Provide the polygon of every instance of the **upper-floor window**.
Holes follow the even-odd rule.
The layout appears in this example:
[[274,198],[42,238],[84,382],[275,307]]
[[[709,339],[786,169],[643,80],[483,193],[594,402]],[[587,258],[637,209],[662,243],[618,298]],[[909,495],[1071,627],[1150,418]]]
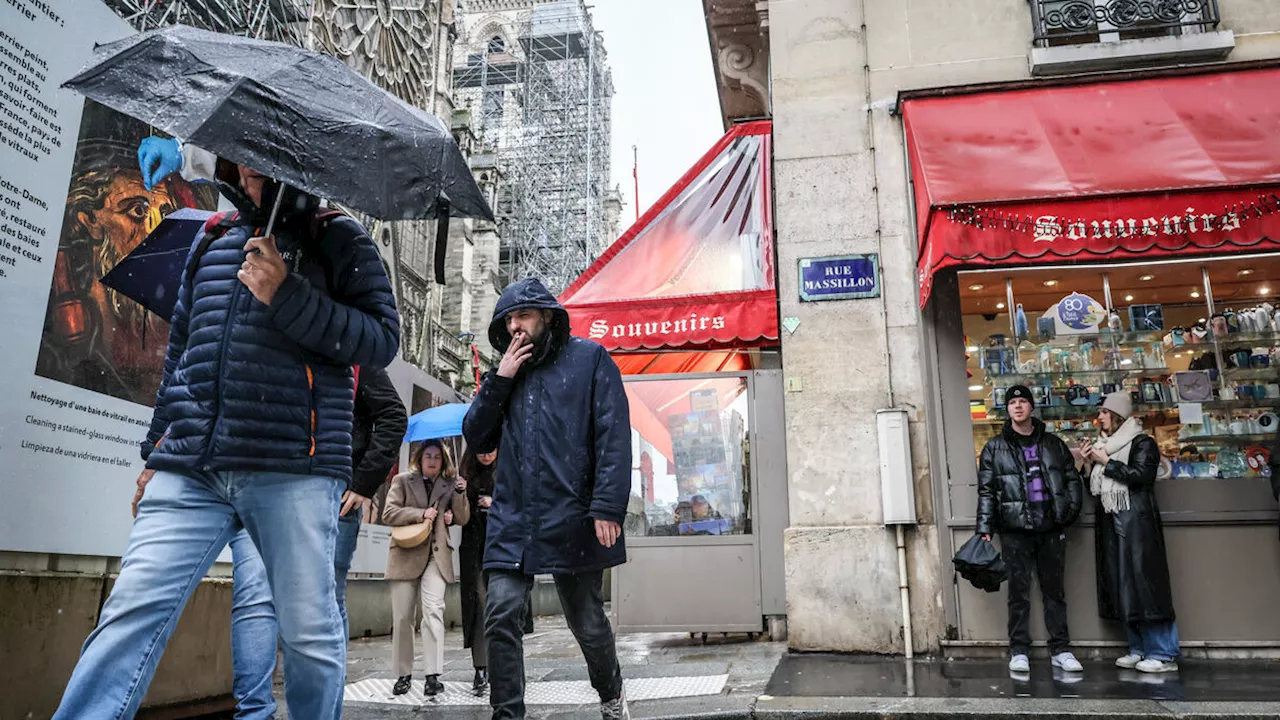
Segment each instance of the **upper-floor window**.
[[506,44],[504,39],[500,36],[492,36],[488,42],[488,54],[500,54],[506,52]]
[[1210,31],[1218,26],[1220,16],[1216,0],[1029,0],[1033,17],[1036,46],[1043,47],[1109,42]]

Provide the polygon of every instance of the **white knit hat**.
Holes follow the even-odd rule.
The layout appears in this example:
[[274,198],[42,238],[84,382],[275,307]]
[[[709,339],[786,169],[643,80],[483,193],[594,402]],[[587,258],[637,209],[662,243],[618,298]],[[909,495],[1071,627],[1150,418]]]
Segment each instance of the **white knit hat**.
[[1127,419],[1132,415],[1133,409],[1133,403],[1129,392],[1121,390],[1106,395],[1102,404],[1102,408],[1110,411],[1123,419]]

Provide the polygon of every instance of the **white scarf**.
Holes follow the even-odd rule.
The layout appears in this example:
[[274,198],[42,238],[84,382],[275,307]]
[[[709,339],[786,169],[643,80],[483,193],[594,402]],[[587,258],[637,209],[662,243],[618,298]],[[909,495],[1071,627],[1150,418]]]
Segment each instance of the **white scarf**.
[[[1123,484],[1105,475],[1105,463],[1095,463],[1091,473],[1090,491],[1093,495],[1100,498],[1105,511],[1112,514],[1130,509],[1129,489]],[[1093,445],[1093,449],[1103,451],[1109,458],[1122,464],[1128,464],[1132,442],[1144,432],[1140,417],[1130,417],[1111,435],[1103,435]]]

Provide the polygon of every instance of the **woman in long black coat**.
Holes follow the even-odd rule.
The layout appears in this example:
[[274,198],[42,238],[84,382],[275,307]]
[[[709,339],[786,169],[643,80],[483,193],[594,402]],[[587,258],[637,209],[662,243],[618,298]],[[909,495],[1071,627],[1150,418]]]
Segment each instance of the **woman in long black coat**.
[[484,630],[487,582],[483,571],[483,561],[488,522],[488,510],[492,502],[497,451],[478,455],[469,448],[464,454],[460,469],[461,475],[468,480],[467,495],[471,510],[471,519],[462,529],[462,539],[459,553],[460,575],[460,590],[464,646],[471,649],[475,674],[473,689],[477,694],[482,694],[488,684],[487,669],[488,661]]
[[1099,411],[1098,422],[1103,432],[1097,443],[1080,448],[1082,456],[1091,463],[1090,488],[1096,499],[1097,521],[1095,532],[1097,563],[1099,615],[1106,618],[1126,623],[1130,652],[1116,661],[1118,667],[1152,673],[1176,671],[1179,641],[1161,518],[1154,490],[1160,457],[1156,440],[1142,432],[1141,420],[1132,416],[1132,401],[1127,390],[1108,395]]

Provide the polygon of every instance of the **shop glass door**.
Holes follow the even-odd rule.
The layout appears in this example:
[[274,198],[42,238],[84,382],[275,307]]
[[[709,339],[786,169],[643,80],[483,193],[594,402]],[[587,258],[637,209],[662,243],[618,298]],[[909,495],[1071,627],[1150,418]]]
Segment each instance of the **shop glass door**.
[[615,571],[614,599],[617,622],[622,630],[757,631],[761,625],[759,567],[753,525],[753,491],[756,486],[751,454],[753,436],[751,378],[746,373],[626,378],[625,386],[630,406],[633,457],[632,490],[625,525],[629,563]]

